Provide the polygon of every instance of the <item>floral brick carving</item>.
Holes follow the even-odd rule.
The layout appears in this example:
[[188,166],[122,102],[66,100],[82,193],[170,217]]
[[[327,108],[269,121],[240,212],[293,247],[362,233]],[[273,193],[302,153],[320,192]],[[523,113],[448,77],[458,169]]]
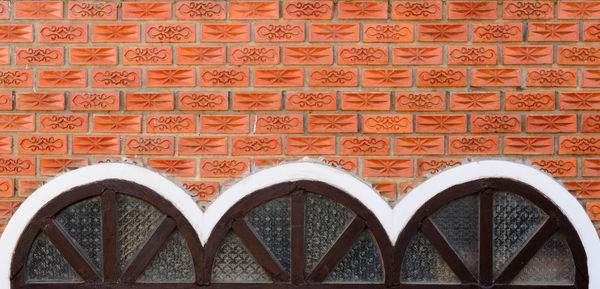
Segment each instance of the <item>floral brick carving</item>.
[[541,170],[556,177],[577,177],[577,160],[574,158],[530,158],[531,164],[537,167]]
[[254,29],[255,31],[254,38],[256,42],[303,42],[305,39],[305,27],[304,23],[256,23]]
[[301,91],[297,92],[288,92],[286,95],[286,108],[289,110],[335,110],[337,105],[337,100],[335,92],[307,91]]
[[180,92],[178,95],[178,105],[180,110],[188,110],[192,111],[205,110],[225,110],[228,108],[228,104],[227,93],[223,92],[214,92]]
[[365,114],[362,118],[362,131],[365,133],[411,133],[413,129],[413,125],[412,116],[408,114]]
[[66,135],[19,135],[17,140],[18,154],[40,154],[44,155],[49,154],[66,154],[67,150],[67,139]]
[[341,137],[340,142],[340,155],[389,155],[390,149],[390,142],[389,137]]
[[95,1],[69,1],[67,11],[68,15],[68,19],[79,20],[116,20],[117,16],[117,7],[116,3]]
[[249,159],[239,158],[234,159],[200,159],[200,177],[238,177],[242,175],[248,171],[250,166],[249,163]]
[[552,19],[554,14],[554,3],[550,1],[530,1],[507,1],[503,2],[503,8],[502,13],[503,15],[503,19],[509,19],[513,20],[524,19]]
[[2,156],[0,159],[0,175],[35,175],[36,170],[36,166],[35,157],[14,157]]
[[219,182],[211,182],[191,181],[187,181],[182,183],[183,187],[187,190],[194,199],[198,201],[210,201],[216,196],[219,191]]
[[254,121],[254,133],[303,133],[303,116],[298,114],[290,115],[256,115]]
[[141,69],[92,69],[91,71],[92,87],[102,88],[121,87],[141,87]]
[[176,115],[151,115],[146,118],[146,132],[153,133],[192,133],[196,132],[196,124],[195,119],[193,115],[186,115],[178,114]]
[[219,1],[180,1],[175,3],[175,14],[177,19],[184,20],[222,20],[226,18],[226,3]]
[[443,11],[442,6],[442,1],[395,1],[392,5],[392,11],[391,18],[398,20],[437,20],[442,18]]
[[82,43],[87,42],[88,36],[87,25],[83,24],[40,24],[39,28],[38,39],[39,42],[49,42],[72,43]]
[[70,106],[72,110],[100,111],[110,111],[119,109],[119,101],[120,97],[118,92],[70,92]]
[[[220,69],[206,68],[201,68],[199,71],[199,82],[201,87],[249,87],[249,69],[239,68],[224,68]],[[190,73],[189,76],[192,77],[195,75]]]
[[446,98],[444,92],[401,92],[397,91],[399,92],[395,92],[396,108],[397,111],[441,111],[445,110],[446,106]]
[[308,71],[308,80],[309,86],[322,87],[344,87],[342,86],[353,87],[358,86],[358,70],[351,68],[309,68]]
[[64,49],[61,47],[49,47],[21,46],[15,48],[15,54],[16,64],[23,65],[60,65],[64,64]]
[[592,136],[559,136],[559,154],[600,154],[600,137]]
[[280,155],[282,152],[282,148],[281,137],[275,136],[237,136],[232,138],[232,155]]
[[521,119],[520,115],[514,114],[472,114],[470,119],[471,123],[471,133],[517,133],[521,132]]
[[505,92],[505,109],[508,110],[524,111],[547,110],[554,110],[555,106],[555,92],[539,91],[529,91],[527,92]]
[[331,19],[333,16],[333,1],[305,1],[284,1],[283,6],[283,15],[284,19],[310,20],[315,19]]
[[14,88],[33,87],[33,81],[34,77],[33,74],[33,70],[29,69],[0,69],[0,87],[10,88]]
[[[124,65],[153,65],[172,64],[172,46],[126,46],[122,48],[122,61]],[[178,53],[178,60],[180,59]]]
[[146,24],[145,36],[146,42],[152,43],[153,42],[165,43],[166,42],[174,43],[185,42],[195,42],[195,24],[191,23],[186,23],[184,24]]
[[380,42],[401,43],[410,42],[414,41],[414,34],[413,29],[414,29],[412,24],[398,23],[363,23],[363,42]]
[[521,23],[472,23],[472,42],[519,42],[523,40],[523,27]]
[[88,132],[88,114],[39,114],[38,130],[42,132]]
[[125,153],[135,155],[173,155],[174,153],[175,140],[174,137],[140,136],[127,136],[124,141],[125,145]]
[[581,131],[585,133],[596,133],[600,132],[600,114],[584,114],[582,115],[581,126]]
[[424,176],[433,175],[453,166],[460,165],[462,164],[464,160],[460,158],[417,158],[417,168],[419,176]]
[[148,161],[148,165],[154,169],[171,176],[188,177],[194,177],[196,174],[196,162],[194,159],[172,158],[149,158]]
[[558,58],[557,63],[567,65],[597,65],[600,61],[600,46],[562,46],[562,45],[558,47],[558,53],[557,51]]
[[496,136],[450,136],[448,142],[448,146],[449,154],[470,155],[474,155],[497,154],[499,151],[499,138]]
[[463,65],[494,65],[498,63],[498,53],[497,46],[448,46],[448,64]]
[[[235,65],[266,65],[279,64],[280,60],[280,54],[278,46],[232,46],[230,49],[230,64]],[[223,63],[225,60],[223,52]],[[217,49],[216,47],[210,47],[213,49]],[[221,49],[225,50],[225,46]],[[288,46],[283,49],[289,48]]]
[[467,74],[466,69],[462,68],[439,68],[435,69],[429,68],[418,68],[417,71],[417,87],[461,87],[466,86],[467,80]]

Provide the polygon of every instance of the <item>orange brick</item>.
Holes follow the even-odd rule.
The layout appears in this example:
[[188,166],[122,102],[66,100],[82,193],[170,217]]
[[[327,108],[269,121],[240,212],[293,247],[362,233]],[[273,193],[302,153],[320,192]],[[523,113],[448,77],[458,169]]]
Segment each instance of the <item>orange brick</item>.
[[310,23],[309,30],[309,42],[358,42],[360,34],[359,27],[359,23]]
[[504,144],[503,153],[506,154],[533,155],[550,155],[554,153],[554,141],[553,137],[539,136],[541,137],[521,136],[505,136],[504,139]]
[[178,69],[146,69],[146,87],[194,87],[196,84],[196,73],[195,68],[185,69],[182,68]]
[[408,114],[363,114],[362,117],[362,133],[409,133],[413,132],[413,126],[412,115]]
[[153,136],[126,136],[124,141],[125,149],[125,153],[132,155],[174,155],[175,143],[175,137]]
[[358,132],[358,116],[355,114],[308,114],[308,131],[315,133],[352,133]]
[[308,71],[308,82],[309,86],[314,87],[354,87],[358,86],[358,70],[355,68],[309,68]]
[[245,68],[199,68],[199,85],[202,87],[249,87],[249,69]]
[[92,81],[91,86],[95,88],[115,88],[120,87],[124,88],[135,87],[141,87],[141,69],[111,69],[91,69],[91,77]]
[[72,136],[72,154],[119,154],[121,150],[120,147],[120,137],[116,136],[107,136],[96,135],[92,136]]
[[75,20],[117,20],[117,4],[108,2],[88,1],[69,1],[67,11],[68,15],[68,19]]
[[123,2],[121,7],[122,11],[122,16],[123,20],[164,20],[171,19],[171,2]]
[[[448,64],[455,65],[496,65],[498,62],[498,46],[448,46],[447,50],[447,54]],[[465,3],[471,3],[469,2],[462,2]]]
[[600,33],[600,22],[586,22],[584,23],[583,34],[583,41],[598,41],[600,40],[600,36],[599,31]]
[[582,114],[581,127],[581,132],[586,133],[596,133],[600,132],[600,114],[595,113],[597,114]]
[[473,23],[471,27],[472,27],[472,42],[519,42],[523,41],[523,25],[520,23]]
[[36,155],[59,154],[66,154],[68,145],[66,135],[19,135],[17,141],[18,154],[32,154]]
[[35,19],[54,20],[63,18],[63,1],[15,1],[14,4],[14,13],[15,19]]
[[527,39],[532,42],[544,42],[567,41],[578,41],[579,35],[579,24],[571,22],[557,23],[540,23],[536,22],[534,23],[529,23]]
[[503,4],[503,8],[502,15],[503,19],[517,20],[520,19],[553,19],[554,15],[554,3],[550,1],[504,1]]
[[16,110],[64,110],[65,106],[65,102],[64,93],[54,92],[42,93],[16,93]]
[[255,42],[305,42],[305,23],[256,23],[254,27],[254,38]]
[[64,65],[64,49],[61,47],[48,47],[28,46],[24,47],[15,47],[15,61],[17,65]]
[[363,23],[363,41],[367,43],[379,42],[400,43],[406,43],[414,41],[414,32],[413,24],[407,23]]
[[417,158],[417,170],[419,176],[427,176],[436,174],[444,170],[453,166],[461,165],[465,160],[461,158]]
[[175,15],[177,20],[225,20],[227,11],[226,8],[226,3],[218,1],[179,1],[175,3]]
[[125,106],[126,110],[135,111],[147,111],[174,110],[174,98],[173,93],[169,92],[150,92],[146,93],[125,93]]
[[391,14],[391,18],[395,20],[437,20],[442,19],[443,10],[442,1],[393,1],[392,4]]
[[500,110],[500,92],[495,92],[476,92],[458,93],[452,92],[450,95],[450,111],[468,111],[472,110],[483,111],[487,111]]
[[140,42],[141,37],[140,28],[140,24],[92,24],[92,37],[91,35],[92,42],[110,42],[114,43],[121,42]]
[[158,115],[154,114],[146,116],[146,132],[151,133],[196,133],[196,124],[194,115],[190,114]]
[[0,175],[16,175],[25,176],[23,175],[31,176],[35,175],[36,171],[36,164],[35,157],[20,157],[4,156],[0,156]]
[[420,136],[418,137],[399,137],[395,138],[395,154],[400,155],[438,155],[444,154],[444,136]]
[[515,114],[470,114],[471,128],[471,133],[517,133],[521,132],[521,115]]
[[250,168],[249,159],[245,158],[236,158],[216,159],[200,159],[200,176],[204,178],[220,178],[235,177],[239,177],[248,172]]
[[431,114],[422,114],[416,116],[416,132],[421,133],[466,133],[467,127],[466,119],[466,115],[462,114],[439,114],[435,115]]
[[300,68],[293,68],[279,69],[281,68],[259,69],[258,68],[254,70],[254,87],[302,87],[304,83],[304,70]]
[[418,23],[418,37],[419,41],[426,42],[466,42],[468,39],[468,35],[467,24],[461,23],[426,23],[428,24]]
[[498,154],[499,150],[499,136],[449,136],[448,143],[448,153],[451,155],[481,155]]
[[548,134],[557,133],[575,133],[577,130],[577,116],[574,114],[549,114],[539,115],[526,115],[526,132],[531,133],[544,133]]
[[294,92],[290,91],[286,93],[286,109],[291,110],[336,110],[337,104],[337,98],[335,92],[322,91],[302,91]]
[[600,181],[564,181],[563,183],[568,190],[572,194],[579,199],[596,199],[600,198]]
[[[122,49],[122,60],[124,65],[138,65],[142,64],[155,65],[161,65],[172,64],[172,46],[124,46]],[[180,59],[178,53],[178,60]]]
[[336,152],[336,142],[334,136],[287,136],[285,140],[285,154],[288,155],[334,155]]
[[201,28],[200,41],[205,42],[250,42],[250,28],[249,24],[245,23],[225,24],[212,24],[202,23]]
[[363,176],[368,177],[412,177],[414,168],[413,167],[413,159],[401,159],[397,158],[383,159],[379,159],[367,158],[363,160]]
[[182,43],[195,42],[195,34],[196,36],[195,24],[191,23],[175,24],[151,23],[153,24],[146,24],[145,29],[145,38],[146,42],[151,43]]
[[221,134],[228,133],[233,133],[240,134],[249,133],[249,115],[200,115],[200,133],[217,133]]
[[513,92],[508,92],[508,91],[504,93],[505,97],[505,110],[526,111],[534,111],[538,110],[542,111],[547,110],[554,110],[555,106],[555,92],[541,91]]
[[343,1],[338,3],[338,19],[386,19],[388,7],[387,6],[387,2],[379,1]]
[[333,15],[333,1],[310,1],[303,0],[299,1],[283,1],[283,18],[286,19],[323,20],[332,19]]
[[559,146],[558,151],[559,154],[572,154],[576,155],[595,154],[600,154],[600,138],[596,136],[560,136],[558,142]]
[[14,180],[10,178],[0,178],[0,197],[10,197],[14,196]]
[[[230,55],[229,59],[231,65],[272,65],[279,64],[280,60],[280,50],[279,46],[230,46]],[[222,54],[224,60],[225,53]],[[221,49],[225,50],[225,46]],[[216,49],[215,46],[211,48]],[[284,47],[284,50],[288,47]]]
[[13,140],[12,136],[0,136],[0,153],[5,154],[9,154],[13,152]]
[[0,24],[0,42],[20,43],[23,42],[33,42],[34,35],[33,34],[33,24]]
[[594,1],[566,1],[558,3],[557,9],[558,13],[557,18],[560,19],[576,19],[580,20],[593,19],[600,19],[600,12],[598,9],[600,8],[600,4]]
[[283,61],[284,65],[329,65],[333,64],[333,46],[284,46],[283,49]]
[[372,183],[375,190],[377,190],[380,194],[382,196],[387,199],[387,200],[392,201],[396,200],[397,190],[397,188],[396,183],[392,182],[379,182],[375,183]]
[[280,110],[282,106],[282,99],[281,92],[232,92],[232,110]]
[[417,87],[465,87],[467,83],[467,73],[465,68],[417,68]]
[[254,132],[258,134],[267,133],[302,133],[304,130],[303,119],[303,115],[298,114],[274,115],[268,114],[270,115],[256,115],[254,119]]
[[448,19],[469,20],[493,20],[497,18],[497,11],[498,7],[496,2],[474,1],[453,1],[448,3]]
[[577,158],[530,158],[528,159],[531,163],[531,164],[537,167],[541,170],[555,177],[577,177]]
[[23,88],[27,87],[32,88],[33,86],[33,80],[34,78],[32,69],[0,69],[0,87],[7,88]]
[[226,92],[220,92],[212,91],[210,92],[182,92],[178,93],[178,104],[179,110],[199,111],[200,110],[228,110],[228,98]]
[[226,155],[228,151],[227,137],[180,137],[178,143],[178,148],[177,150],[180,155]]
[[559,109],[564,110],[595,110],[600,108],[600,91],[579,91],[575,92],[559,92]]
[[444,111],[446,108],[446,94],[443,92],[404,92],[397,91],[395,94],[396,107],[396,111]]
[[362,87],[412,87],[412,70],[408,69],[362,69]]
[[558,56],[557,63],[564,65],[597,65],[600,61],[600,46],[594,46],[590,45],[582,46],[567,46],[559,45],[557,55]]
[[584,87],[591,87],[595,88],[600,87],[600,69],[583,69],[582,72],[582,77],[581,86]]
[[74,65],[115,65],[118,63],[117,48],[115,47],[69,47],[69,64]]
[[337,50],[338,52],[337,56],[338,64],[343,65],[383,65],[388,64],[388,48],[385,46],[338,46]]
[[281,137],[277,136],[234,136],[231,141],[232,151],[232,155],[236,156],[243,155],[280,155],[282,152],[282,148]]
[[255,2],[238,1],[229,3],[229,11],[230,19],[235,20],[271,20],[279,18],[279,2],[273,1],[257,1]]
[[341,92],[341,99],[342,101],[341,106],[342,110],[390,110],[391,102],[390,92]]
[[522,85],[521,82],[521,69],[517,68],[472,68],[471,71],[471,85],[475,87],[505,87],[514,86],[518,87]]
[[584,177],[596,177],[600,176],[600,159],[598,158],[583,158],[582,161],[581,175]]
[[511,46],[507,45],[503,47],[503,64],[508,65],[519,65],[530,64],[534,65],[551,64],[553,63],[553,50],[552,46],[548,45],[537,45],[515,46]]
[[527,75],[526,82],[527,86],[550,87],[577,87],[577,68],[527,68]]
[[40,23],[39,26],[38,41],[42,43],[83,43],[87,42],[88,38],[88,29],[86,24],[56,24]]
[[76,110],[85,111],[114,111],[119,109],[120,96],[118,92],[70,92],[69,95],[70,102],[70,106],[71,110],[78,111]]
[[339,143],[340,141],[340,155],[356,155],[360,156],[373,155],[390,155],[390,137],[341,137]]
[[141,121],[142,119],[140,115],[123,115],[111,114],[107,115],[97,114],[93,116],[93,131],[96,132],[124,133],[141,133]]
[[148,166],[170,176],[185,177],[192,177],[196,176],[196,159],[172,158],[148,158]]
[[409,46],[405,47],[394,47],[392,51],[392,65],[441,65],[443,60],[442,46]]
[[35,114],[16,114],[2,113],[0,116],[0,132],[31,132],[35,130]]
[[88,114],[39,114],[38,130],[41,132],[67,132],[71,133],[76,132],[88,132]]
[[586,208],[591,220],[595,221],[599,221],[600,219],[600,202],[587,202],[586,204]]
[[176,46],[177,64],[180,65],[224,65],[226,62],[226,46]]

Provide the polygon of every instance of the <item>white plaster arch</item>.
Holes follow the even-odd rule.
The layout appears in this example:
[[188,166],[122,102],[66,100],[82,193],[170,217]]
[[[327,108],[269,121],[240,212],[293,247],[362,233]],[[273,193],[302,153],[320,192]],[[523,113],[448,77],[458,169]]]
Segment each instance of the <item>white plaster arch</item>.
[[10,267],[19,238],[36,213],[50,201],[72,188],[90,183],[107,179],[120,179],[130,181],[150,188],[174,205],[187,219],[200,236],[203,219],[203,215],[201,210],[190,196],[181,188],[173,182],[155,171],[135,165],[123,163],[103,163],[88,166],[67,172],[54,178],[39,188],[29,197],[24,201],[9,221],[0,239],[0,266],[0,288],[10,288]]
[[574,196],[561,184],[552,177],[539,169],[524,164],[500,160],[484,160],[453,167],[431,177],[416,187],[393,208],[393,225],[394,231],[390,237],[394,244],[399,234],[419,208],[436,195],[453,186],[479,179],[494,177],[513,179],[529,185],[537,189],[556,205],[572,224],[578,234],[586,253],[589,278],[589,288],[600,288],[600,239],[589,217],[584,209]]

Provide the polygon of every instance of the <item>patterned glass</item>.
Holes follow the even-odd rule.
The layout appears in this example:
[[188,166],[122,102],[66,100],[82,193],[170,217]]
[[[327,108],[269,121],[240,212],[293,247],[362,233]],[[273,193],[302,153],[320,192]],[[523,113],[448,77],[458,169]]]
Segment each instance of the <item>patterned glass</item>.
[[519,274],[513,283],[521,285],[534,284],[563,285],[569,285],[574,284],[575,276],[575,266],[572,254],[569,248],[560,233],[555,233],[534,256],[523,269]]
[[493,232],[494,276],[497,277],[514,256],[527,242],[543,223],[546,217],[546,214],[530,202],[515,194],[503,192],[497,192],[494,194],[493,217]]
[[123,272],[129,263],[149,238],[158,226],[164,215],[153,206],[139,199],[133,197],[117,194],[117,212],[118,232],[119,266],[120,272]]
[[156,256],[140,278],[140,281],[145,282],[194,282],[195,278],[194,265],[191,253],[184,238],[179,232],[174,232],[169,238],[163,247]]
[[39,234],[34,241],[30,249],[25,267],[25,279],[27,283],[39,283],[50,282],[75,283],[82,282],[81,278],[74,269],[44,234]]
[[408,246],[402,263],[401,274],[401,281],[405,283],[428,283],[451,284],[461,283],[447,264],[442,258],[437,251],[421,231],[419,231],[410,242]]
[[221,243],[214,259],[212,274],[213,281],[218,282],[268,282],[269,279],[261,266],[257,262],[255,258],[249,252],[244,246],[239,238],[232,233],[229,233]]
[[291,206],[289,198],[280,198],[261,205],[249,213],[246,218],[249,225],[261,240],[265,246],[286,271],[289,273],[290,269],[290,227],[291,221],[290,216]]
[[307,193],[306,196],[305,219],[305,273],[308,275],[334,243],[344,230],[354,216],[354,214],[338,203],[326,197],[317,194]]
[[470,271],[477,277],[479,268],[479,195],[474,194],[452,201],[431,216],[431,220],[442,234],[450,245],[462,260]]
[[96,267],[97,271],[101,272],[103,268],[102,263],[102,228],[101,201],[99,197],[95,197],[74,204],[66,208],[56,215],[55,220],[58,225],[71,239],[75,241],[77,247],[91,262]]
[[333,269],[325,281],[334,282],[366,282],[379,283],[383,281],[383,267],[381,257],[377,246],[371,235],[368,231],[364,231],[358,239],[340,261]]

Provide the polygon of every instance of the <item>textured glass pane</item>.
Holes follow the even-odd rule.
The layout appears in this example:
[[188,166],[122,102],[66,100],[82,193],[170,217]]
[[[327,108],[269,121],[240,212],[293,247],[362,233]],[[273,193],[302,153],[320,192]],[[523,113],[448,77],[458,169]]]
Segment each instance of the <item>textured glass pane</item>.
[[431,216],[431,220],[463,261],[468,269],[477,277],[479,266],[479,195],[471,195],[452,201]]
[[515,279],[514,284],[549,284],[554,285],[561,284],[573,284],[575,279],[575,266],[571,251],[559,232],[555,233],[528,263]]
[[330,199],[320,195],[308,193],[306,196],[305,221],[305,273],[308,275],[341,234],[352,219],[354,214],[344,207]]
[[232,233],[229,233],[222,242],[215,256],[212,272],[212,279],[217,282],[268,282],[269,279],[262,268],[244,246],[237,236]]
[[494,258],[494,276],[497,277],[505,266],[530,238],[534,234],[544,221],[546,217],[545,213],[528,201],[515,194],[503,192],[496,192],[494,195],[493,230],[494,234],[493,248]]
[[258,207],[252,211],[247,216],[247,221],[249,225],[261,240],[265,246],[288,273],[290,269],[290,225],[291,221],[290,216],[290,198],[281,198],[269,202]]
[[82,281],[82,280],[65,258],[61,254],[55,246],[49,241],[45,235],[39,234],[34,241],[30,249],[26,264],[25,278],[27,283],[61,282],[66,283],[77,283]]
[[175,232],[170,237],[164,246],[155,257],[140,279],[140,281],[145,282],[194,282],[195,278],[194,266],[191,253],[184,238],[179,232]]
[[460,281],[430,242],[428,241],[423,233],[420,230],[412,239],[408,246],[402,263],[401,274],[401,281],[405,283],[428,283],[451,284],[460,283]]
[[99,197],[96,197],[79,202],[68,207],[55,216],[56,223],[61,227],[64,232],[74,240],[83,254],[87,256],[92,263],[100,272],[103,268],[102,263],[102,228],[101,201]]
[[119,268],[122,273],[125,268],[145,242],[147,241],[164,217],[163,214],[151,205],[141,200],[136,198],[118,194],[117,197],[118,231],[119,255]]
[[383,281],[383,269],[382,262],[377,245],[368,231],[365,231],[353,245],[340,261],[333,269],[325,281],[336,282],[369,282],[378,283]]

